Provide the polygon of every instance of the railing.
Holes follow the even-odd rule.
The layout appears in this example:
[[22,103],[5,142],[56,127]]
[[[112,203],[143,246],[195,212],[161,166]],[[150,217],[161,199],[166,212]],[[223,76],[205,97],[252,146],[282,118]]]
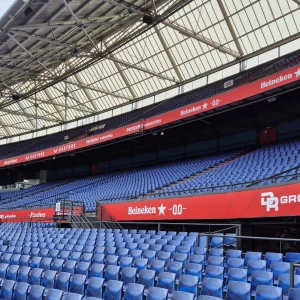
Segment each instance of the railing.
[[[224,185],[220,185],[208,187],[189,189],[182,189],[175,192],[178,193],[182,193],[183,197],[187,192],[194,195],[206,193],[223,192],[242,189],[247,188],[252,188],[257,186],[261,183],[264,183],[268,181],[272,184],[277,184],[279,181],[279,179],[286,179],[286,181],[290,181],[295,180],[295,181],[300,180],[300,166],[298,166],[293,168],[263,179],[233,184]],[[156,192],[140,195],[137,197],[126,197],[108,198],[99,202],[104,203],[123,201],[133,201],[131,200],[138,201],[148,199],[150,199],[150,196],[154,196],[157,198],[163,198],[174,197],[174,192],[164,191],[165,192],[155,193]],[[292,171],[296,170],[295,174],[285,174]]]
[[114,229],[122,229],[121,223],[114,219],[114,218],[108,210],[101,204],[97,203],[97,213],[96,211],[97,217],[101,222],[100,226],[105,225],[103,226],[109,228]]

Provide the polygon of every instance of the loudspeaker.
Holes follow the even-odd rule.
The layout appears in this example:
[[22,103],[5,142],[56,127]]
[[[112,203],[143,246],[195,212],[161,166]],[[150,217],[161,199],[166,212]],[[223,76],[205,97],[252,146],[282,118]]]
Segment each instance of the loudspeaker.
[[17,101],[20,99],[20,96],[16,94],[14,94],[10,97],[12,97],[12,100]]
[[152,16],[144,15],[143,18],[143,23],[147,23],[145,24],[150,25],[153,23],[153,17]]
[[33,10],[30,6],[28,7],[24,10],[24,15],[27,16],[34,11]]

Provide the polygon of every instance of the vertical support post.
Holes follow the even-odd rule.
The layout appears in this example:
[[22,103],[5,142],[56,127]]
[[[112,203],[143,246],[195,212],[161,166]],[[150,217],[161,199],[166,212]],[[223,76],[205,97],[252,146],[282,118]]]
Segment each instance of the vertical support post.
[[[241,236],[241,224],[238,224],[236,227],[236,234],[237,236]],[[236,241],[237,249],[241,249],[241,238],[237,238]]]
[[159,232],[161,229],[161,223],[158,223],[158,227],[157,228]]
[[294,264],[292,263],[290,263],[290,288],[294,288]]

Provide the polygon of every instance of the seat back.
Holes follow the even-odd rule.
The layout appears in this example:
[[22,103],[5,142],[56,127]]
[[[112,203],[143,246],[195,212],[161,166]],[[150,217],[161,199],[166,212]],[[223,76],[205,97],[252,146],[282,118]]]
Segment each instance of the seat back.
[[201,296],[203,295],[216,297],[223,298],[223,281],[219,279],[213,278],[204,278],[202,282],[201,295]]
[[263,285],[259,285],[258,287],[257,285],[255,300],[263,300],[267,299],[276,300],[282,300],[282,289],[278,287]]
[[107,285],[104,294],[104,299],[110,299],[121,300],[122,298],[122,292],[123,282],[115,280],[109,280],[107,283]]
[[140,284],[130,283],[127,286],[125,291],[124,300],[143,300],[144,298],[144,286]]
[[237,300],[235,299],[244,300],[251,300],[251,287],[249,283],[243,282],[234,281],[230,281],[228,285],[227,293],[226,296],[226,300]]

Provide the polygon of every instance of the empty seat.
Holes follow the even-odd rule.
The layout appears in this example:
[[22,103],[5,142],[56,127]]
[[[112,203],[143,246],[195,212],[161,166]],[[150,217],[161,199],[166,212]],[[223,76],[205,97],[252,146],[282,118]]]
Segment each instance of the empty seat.
[[291,288],[289,291],[288,300],[296,300],[300,299],[300,289],[296,288]]
[[64,297],[63,295],[63,299],[66,300],[82,300],[83,298],[83,296],[79,294],[71,293],[67,293]]
[[262,253],[261,252],[257,252],[247,251],[245,255],[244,262],[244,266],[247,267],[248,262],[250,259],[253,260],[261,260],[262,256]]
[[76,261],[68,260],[64,263],[64,264],[62,268],[62,271],[65,272],[71,273],[74,274],[75,272],[76,267],[77,263]]
[[72,294],[73,293],[84,295],[85,294],[85,290],[86,276],[81,274],[74,274],[71,279],[70,284],[69,290]]
[[194,294],[197,298],[198,294],[198,287],[199,279],[197,276],[187,275],[181,275],[179,279],[178,287],[178,291],[182,291],[187,292]]
[[285,256],[285,261],[288,262],[295,262],[300,261],[300,253],[296,252],[287,252]]
[[26,300],[28,299],[27,296],[30,284],[22,282],[17,282],[15,285],[13,293],[13,299],[16,300]]
[[35,285],[31,285],[28,290],[28,295],[27,300],[39,300],[43,299],[44,289],[44,287]]
[[52,258],[47,257],[43,257],[41,261],[39,267],[44,270],[50,270],[52,261]]
[[7,270],[5,278],[10,280],[14,280],[16,281],[19,268],[21,268],[17,265],[10,265]]
[[32,268],[29,274],[28,284],[29,283],[31,285],[39,285],[41,284],[42,274],[44,270],[39,268]]
[[203,255],[196,254],[192,254],[191,256],[190,254],[189,261],[190,263],[194,263],[204,265],[205,263],[205,256]]
[[50,288],[52,289],[49,289],[45,298],[45,300],[61,300],[63,296],[63,291],[59,290],[60,289],[56,289]]
[[230,268],[228,271],[227,277],[225,290],[227,290],[228,285],[230,281],[236,281],[243,282],[247,282],[247,270],[238,268]]
[[209,255],[210,256],[214,256],[223,257],[224,255],[224,249],[222,248],[212,248],[211,250],[210,248]]
[[86,290],[86,296],[89,297],[102,298],[103,288],[104,279],[102,278],[92,277],[92,275],[88,282]]
[[[290,274],[280,274],[278,278],[278,287],[282,288],[283,297],[288,298],[288,296],[290,288]],[[300,275],[294,275],[294,288],[300,289]]]
[[143,269],[147,269],[148,264],[148,260],[144,258],[138,258],[134,260],[133,267],[137,269],[137,273],[138,272]]
[[226,300],[237,300],[235,299],[244,300],[251,300],[250,284],[248,283],[236,281],[230,281],[228,285],[227,293],[226,296]]
[[154,286],[155,278],[155,271],[151,270],[141,270],[139,274],[138,283],[143,285],[145,288],[144,292],[145,292],[146,295],[148,291],[151,286]]
[[69,288],[71,274],[66,272],[59,272],[56,279],[55,284],[55,289],[58,289],[65,292],[68,292]]
[[188,259],[188,255],[183,253],[175,253],[174,258],[173,256],[173,261],[175,261],[183,263],[184,266],[187,263]]
[[227,264],[227,260],[230,258],[241,258],[242,256],[242,251],[240,250],[232,249],[228,249],[226,253],[226,256],[225,260]]
[[213,256],[209,256],[207,260],[207,265],[212,265],[216,266],[223,267],[223,263],[224,261],[223,257]]
[[172,295],[174,290],[175,290],[175,284],[176,274],[168,272],[162,272],[158,274],[157,288],[158,287],[159,287],[167,289],[168,291],[169,296],[171,296]]
[[125,267],[131,267],[133,263],[133,258],[131,257],[122,257],[119,262],[120,268],[123,269]]
[[127,286],[125,291],[124,300],[143,300],[144,298],[144,286],[140,284],[129,283]]
[[19,262],[19,265],[22,266],[27,266],[29,265],[30,255],[21,255]]
[[20,260],[21,256],[20,254],[13,254],[11,258],[10,264],[13,265],[18,265],[20,264]]
[[222,298],[223,296],[223,281],[219,279],[213,278],[204,278],[202,282],[201,295],[204,295],[217,297]]
[[33,268],[39,268],[40,264],[40,263],[42,259],[41,257],[35,256],[36,257],[32,257],[30,263],[30,267]]
[[25,282],[27,283],[29,278],[29,274],[31,270],[31,268],[29,267],[23,266],[22,265],[19,269],[17,276],[17,281],[20,282]]
[[165,264],[165,261],[159,260],[154,260],[152,261],[151,261],[150,265],[150,269],[156,272],[156,277],[158,274],[159,273],[164,271]]
[[174,292],[171,298],[173,300],[183,300],[181,299],[188,300],[194,300],[195,296],[194,294],[180,291],[174,291]]
[[0,297],[0,299],[7,300],[9,300],[13,299],[13,292],[16,282],[14,280],[10,280],[4,279],[1,286]]
[[167,300],[168,296],[168,290],[163,288],[155,287],[150,287],[148,292],[146,300]]
[[80,261],[87,262],[91,263],[93,255],[93,253],[83,253],[80,258]]
[[273,276],[273,272],[254,270],[256,271],[253,271],[251,279],[251,294],[254,296],[256,292],[257,287],[260,285],[264,285],[273,286],[273,281],[274,283]]
[[256,293],[255,300],[282,300],[282,289],[278,287],[262,285],[259,285],[256,290]]
[[283,258],[283,254],[281,253],[266,252],[265,257],[267,269],[268,271],[270,268],[271,262],[275,261],[278,262],[282,262]]
[[185,268],[185,274],[188,275],[197,276],[199,279],[200,284],[202,280],[202,267],[204,267],[200,264],[194,263],[188,263]]
[[107,266],[107,267],[105,271],[104,279],[105,283],[109,281],[109,280],[113,280],[117,281],[119,280],[119,276],[120,268],[119,266],[111,265]]
[[205,273],[205,277],[212,278],[214,278],[223,280],[224,276],[224,269],[225,268],[216,266],[210,265],[209,264],[206,268]]
[[90,265],[90,263],[86,262],[78,262],[75,270],[75,274],[79,274],[83,275],[88,276]]
[[46,270],[43,274],[42,276],[41,285],[44,287],[48,289],[50,288],[54,288],[54,285],[56,277],[57,272],[52,270]]
[[90,273],[89,276],[92,277],[96,277],[103,278],[104,266],[103,264],[94,263],[94,265],[93,263],[90,269]]
[[254,260],[250,259],[248,262],[247,266],[247,270],[248,280],[250,281],[252,274],[254,270],[266,271],[266,261],[262,260]]
[[122,292],[123,282],[115,280],[109,280],[107,283],[107,285],[104,294],[104,299],[108,299],[121,300],[122,298]]
[[117,265],[118,263],[118,256],[114,255],[107,255],[106,257],[105,264],[106,266],[111,265]]
[[125,289],[128,283],[135,283],[136,281],[137,273],[137,269],[135,268],[130,267],[126,267],[122,269],[121,279],[120,279],[123,283],[124,284],[123,287]]
[[290,271],[290,263],[284,262],[276,262],[272,261],[270,266],[270,270],[274,275],[274,282],[276,283],[278,279],[279,274],[288,274]]
[[51,269],[58,272],[61,272],[63,267],[64,261],[63,259],[54,259],[52,263]]
[[226,275],[229,269],[232,268],[244,268],[244,260],[240,258],[228,258],[226,266],[226,270],[225,275]]
[[170,272],[176,274],[176,277],[179,278],[179,277],[182,273],[183,269],[183,264],[180,262],[170,261],[172,262],[167,263],[167,272]]

